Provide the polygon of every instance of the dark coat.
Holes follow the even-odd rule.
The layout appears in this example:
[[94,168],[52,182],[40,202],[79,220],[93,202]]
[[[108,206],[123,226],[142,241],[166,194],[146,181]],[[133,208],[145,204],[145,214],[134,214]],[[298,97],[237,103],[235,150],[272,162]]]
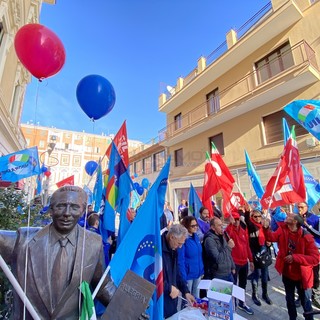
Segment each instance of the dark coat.
[[[12,265],[12,270],[16,277],[22,288],[24,288],[26,251],[28,247],[28,263],[26,285],[27,283],[27,296],[41,319],[52,319],[79,320],[79,289],[82,260],[82,252],[84,252],[82,279],[95,287],[99,281],[104,271],[103,251],[101,237],[95,233],[85,230],[78,225],[75,227],[77,231],[77,241],[74,267],[70,283],[64,291],[58,304],[53,308],[52,306],[51,277],[48,270],[48,264],[50,257],[47,250],[49,241],[49,229],[51,224],[42,229],[38,228],[30,228],[28,233],[26,228],[22,228],[17,231],[0,231],[0,253],[8,264]],[[23,305],[17,295],[14,300],[14,320],[23,319]],[[101,289],[98,296],[106,298],[102,301],[107,304],[108,298],[108,290]],[[26,319],[33,319],[27,311]]]
[[171,290],[171,286],[174,286],[180,290],[183,295],[189,292],[186,282],[184,282],[181,276],[178,266],[178,258],[176,250],[172,250],[167,242],[166,237],[168,232],[164,232],[162,236],[162,247],[163,269],[164,291],[164,317],[166,318],[171,316],[177,312],[178,298],[174,299],[170,297]]

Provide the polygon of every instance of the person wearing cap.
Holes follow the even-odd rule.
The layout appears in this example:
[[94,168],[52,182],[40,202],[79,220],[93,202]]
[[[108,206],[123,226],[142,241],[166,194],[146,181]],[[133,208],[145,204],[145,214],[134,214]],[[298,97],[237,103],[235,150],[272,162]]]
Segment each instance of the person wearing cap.
[[[253,271],[254,269],[253,259],[249,244],[249,240],[247,231],[240,226],[240,214],[236,211],[232,211],[229,220],[230,222],[225,231],[225,234],[233,240],[235,245],[231,252],[232,257],[234,261],[236,267],[236,271],[234,275],[234,284],[238,285],[245,290],[246,290],[248,271],[248,262],[250,265],[250,270]],[[240,299],[238,303],[238,308],[243,311],[250,315],[254,314],[253,310],[242,301]]]
[[[297,319],[297,312],[295,302],[295,290],[297,289],[300,300],[305,313],[312,311],[311,297],[313,282],[313,266],[319,264],[319,253],[311,234],[301,227],[304,223],[303,219],[300,215],[292,213],[287,213],[286,219],[275,232],[272,232],[269,226],[270,222],[265,219],[263,229],[265,237],[268,241],[278,242],[279,250],[276,260],[275,269],[281,274],[285,290],[286,301],[289,318],[290,320]],[[314,320],[313,315],[305,314],[304,316],[306,320]]]

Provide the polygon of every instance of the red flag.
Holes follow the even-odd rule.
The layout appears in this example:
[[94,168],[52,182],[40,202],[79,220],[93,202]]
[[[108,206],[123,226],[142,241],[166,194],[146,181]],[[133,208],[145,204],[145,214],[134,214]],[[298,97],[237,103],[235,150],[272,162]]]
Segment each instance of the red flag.
[[[124,163],[127,168],[129,164],[128,146],[127,133],[126,125],[126,121],[124,121],[121,127],[115,136],[113,140]],[[106,156],[110,159],[111,147],[112,144],[110,144],[106,152]]]
[[203,205],[209,209],[210,217],[214,216],[211,203],[211,197],[216,194],[221,190],[225,195],[230,195],[232,191],[234,182],[235,182],[233,177],[214,144],[212,142],[211,158],[207,155],[207,162],[205,166],[205,176],[203,190],[202,201]]
[[266,190],[261,200],[261,204],[263,208],[271,208],[305,201],[306,197],[306,192],[303,173],[300,163],[300,158],[295,137],[294,125],[290,136],[286,144],[277,167],[273,175],[270,179],[265,189]]
[[224,217],[227,218],[232,210],[237,210],[239,206],[242,206],[246,204],[246,201],[243,196],[240,192],[233,192],[229,193],[223,192],[223,209]]
[[57,187],[59,188],[63,186],[70,185],[74,185],[74,175],[71,176],[66,178],[56,183]]

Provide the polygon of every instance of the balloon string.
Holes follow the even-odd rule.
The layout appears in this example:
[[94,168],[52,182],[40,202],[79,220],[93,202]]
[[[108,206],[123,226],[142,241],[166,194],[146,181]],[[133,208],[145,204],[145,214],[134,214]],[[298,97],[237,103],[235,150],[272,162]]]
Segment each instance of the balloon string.
[[33,140],[33,144],[31,145],[35,145],[36,143],[37,129],[36,131],[37,117],[38,102],[39,96],[39,86],[40,80],[39,82],[38,80],[36,89],[35,104],[34,121],[34,129]]

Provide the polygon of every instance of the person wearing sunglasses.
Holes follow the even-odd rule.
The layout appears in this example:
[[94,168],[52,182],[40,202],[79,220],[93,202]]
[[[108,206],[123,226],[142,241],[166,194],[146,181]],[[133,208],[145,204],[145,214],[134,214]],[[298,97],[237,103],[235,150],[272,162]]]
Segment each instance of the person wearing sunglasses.
[[256,258],[267,251],[271,252],[270,249],[271,243],[266,241],[262,228],[263,228],[262,221],[262,212],[257,209],[253,210],[250,214],[250,208],[246,206],[245,219],[249,236],[249,243],[252,254],[254,258],[254,270],[251,276],[252,292],[252,299],[254,303],[258,306],[262,305],[258,295],[258,286],[259,280],[261,277],[262,293],[262,299],[271,306],[272,302],[268,295],[268,276],[269,278],[268,266],[262,266]]
[[198,286],[204,272],[204,268],[202,258],[202,248],[200,240],[197,234],[198,225],[197,220],[194,216],[187,216],[182,219],[181,223],[188,231],[188,236],[183,246],[178,249],[178,264],[182,277],[187,284],[190,292],[195,297],[199,298],[199,291]]

